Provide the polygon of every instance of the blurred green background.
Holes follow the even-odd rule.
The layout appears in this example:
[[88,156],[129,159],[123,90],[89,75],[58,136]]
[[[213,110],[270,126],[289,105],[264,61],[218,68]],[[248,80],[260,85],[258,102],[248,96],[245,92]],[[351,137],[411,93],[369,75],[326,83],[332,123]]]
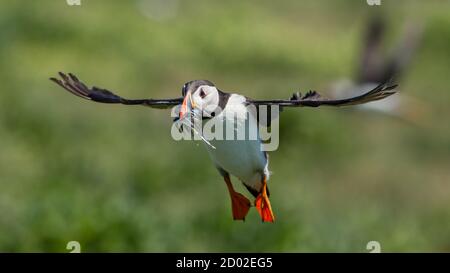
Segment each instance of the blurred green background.
[[[364,0],[342,1],[321,0],[299,1],[207,1],[169,0],[103,1],[81,0],[81,6],[68,6],[66,1],[2,1],[0,5],[0,211],[0,251],[27,252],[66,252],[67,241],[80,241],[83,252],[204,252],[250,252],[366,252],[367,241],[380,241],[382,251],[450,251],[450,34],[450,5],[448,1],[383,1],[380,7],[369,7]],[[286,98],[295,90],[324,89],[334,80],[354,75],[368,18],[376,12],[382,13],[388,24],[387,49],[398,37],[406,21],[416,21],[425,24],[422,44],[401,83],[401,90],[429,104],[430,113],[419,126],[381,115],[329,108],[286,110],[282,115],[280,148],[271,154],[271,199],[278,222],[264,225],[253,208],[245,223],[232,221],[229,196],[224,183],[201,144],[175,141],[170,137],[171,120],[169,111],[91,103],[72,96],[47,79],[60,71],[73,72],[88,84],[108,88],[126,97],[135,98],[180,96],[183,83],[193,79],[209,79],[223,90],[240,92],[254,98]]]

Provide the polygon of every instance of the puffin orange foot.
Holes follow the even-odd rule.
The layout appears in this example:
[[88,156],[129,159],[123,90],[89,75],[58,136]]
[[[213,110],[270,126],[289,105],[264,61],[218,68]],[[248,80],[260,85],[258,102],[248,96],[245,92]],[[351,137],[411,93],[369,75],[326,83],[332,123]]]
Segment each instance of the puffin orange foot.
[[256,199],[255,202],[255,206],[257,209],[260,215],[263,222],[273,222],[275,221],[275,217],[271,208],[270,202],[268,198],[266,197],[264,198],[261,193]]
[[267,190],[266,181],[264,177],[262,192],[261,190],[261,192],[257,197],[255,201],[255,206],[257,209],[260,215],[263,222],[273,222],[275,221],[275,217],[273,213],[269,199],[267,195]]
[[229,195],[231,196],[232,208],[233,219],[236,220],[245,220],[245,218],[251,206],[250,202],[246,197],[241,194],[237,192],[234,192]]
[[245,220],[245,218],[250,208],[251,204],[249,200],[243,195],[235,191],[232,185],[230,178],[228,174],[227,174],[225,175],[224,176],[224,180],[227,186],[230,196],[232,205],[232,209],[233,219],[236,220]]

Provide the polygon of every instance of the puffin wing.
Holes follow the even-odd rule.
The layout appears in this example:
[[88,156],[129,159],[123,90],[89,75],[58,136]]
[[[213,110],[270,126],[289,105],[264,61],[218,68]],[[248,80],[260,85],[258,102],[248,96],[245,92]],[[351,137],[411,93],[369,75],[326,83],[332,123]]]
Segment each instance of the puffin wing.
[[123,98],[119,96],[108,90],[96,87],[89,88],[74,75],[70,73],[67,75],[61,72],[59,72],[60,79],[51,77],[50,80],[54,82],[69,92],[79,97],[97,102],[104,103],[116,104],[133,105],[141,105],[160,109],[164,109],[172,107],[182,103],[183,97],[171,99],[129,99]]
[[315,91],[310,91],[303,96],[299,93],[294,93],[290,99],[286,100],[257,100],[247,99],[247,104],[260,105],[277,105],[281,107],[318,107],[323,105],[330,106],[345,106],[363,104],[368,102],[380,100],[392,95],[397,92],[392,90],[398,86],[396,85],[391,85],[389,80],[388,82],[379,85],[369,91],[357,96],[341,99],[328,99],[323,97]]

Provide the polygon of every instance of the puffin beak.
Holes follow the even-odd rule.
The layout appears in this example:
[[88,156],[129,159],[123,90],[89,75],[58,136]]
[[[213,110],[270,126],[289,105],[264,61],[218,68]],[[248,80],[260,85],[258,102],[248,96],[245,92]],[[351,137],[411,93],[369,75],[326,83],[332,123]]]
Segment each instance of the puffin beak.
[[185,97],[182,103],[180,111],[179,119],[182,120],[186,115],[189,112],[196,107],[196,106],[192,99],[191,92],[188,92]]

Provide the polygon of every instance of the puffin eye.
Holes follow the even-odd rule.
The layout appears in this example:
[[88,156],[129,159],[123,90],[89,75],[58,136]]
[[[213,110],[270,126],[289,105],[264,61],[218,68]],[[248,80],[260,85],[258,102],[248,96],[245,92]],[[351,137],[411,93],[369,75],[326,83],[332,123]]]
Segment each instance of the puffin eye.
[[202,88],[200,91],[200,94],[199,94],[202,99],[205,98],[206,94],[203,90]]

